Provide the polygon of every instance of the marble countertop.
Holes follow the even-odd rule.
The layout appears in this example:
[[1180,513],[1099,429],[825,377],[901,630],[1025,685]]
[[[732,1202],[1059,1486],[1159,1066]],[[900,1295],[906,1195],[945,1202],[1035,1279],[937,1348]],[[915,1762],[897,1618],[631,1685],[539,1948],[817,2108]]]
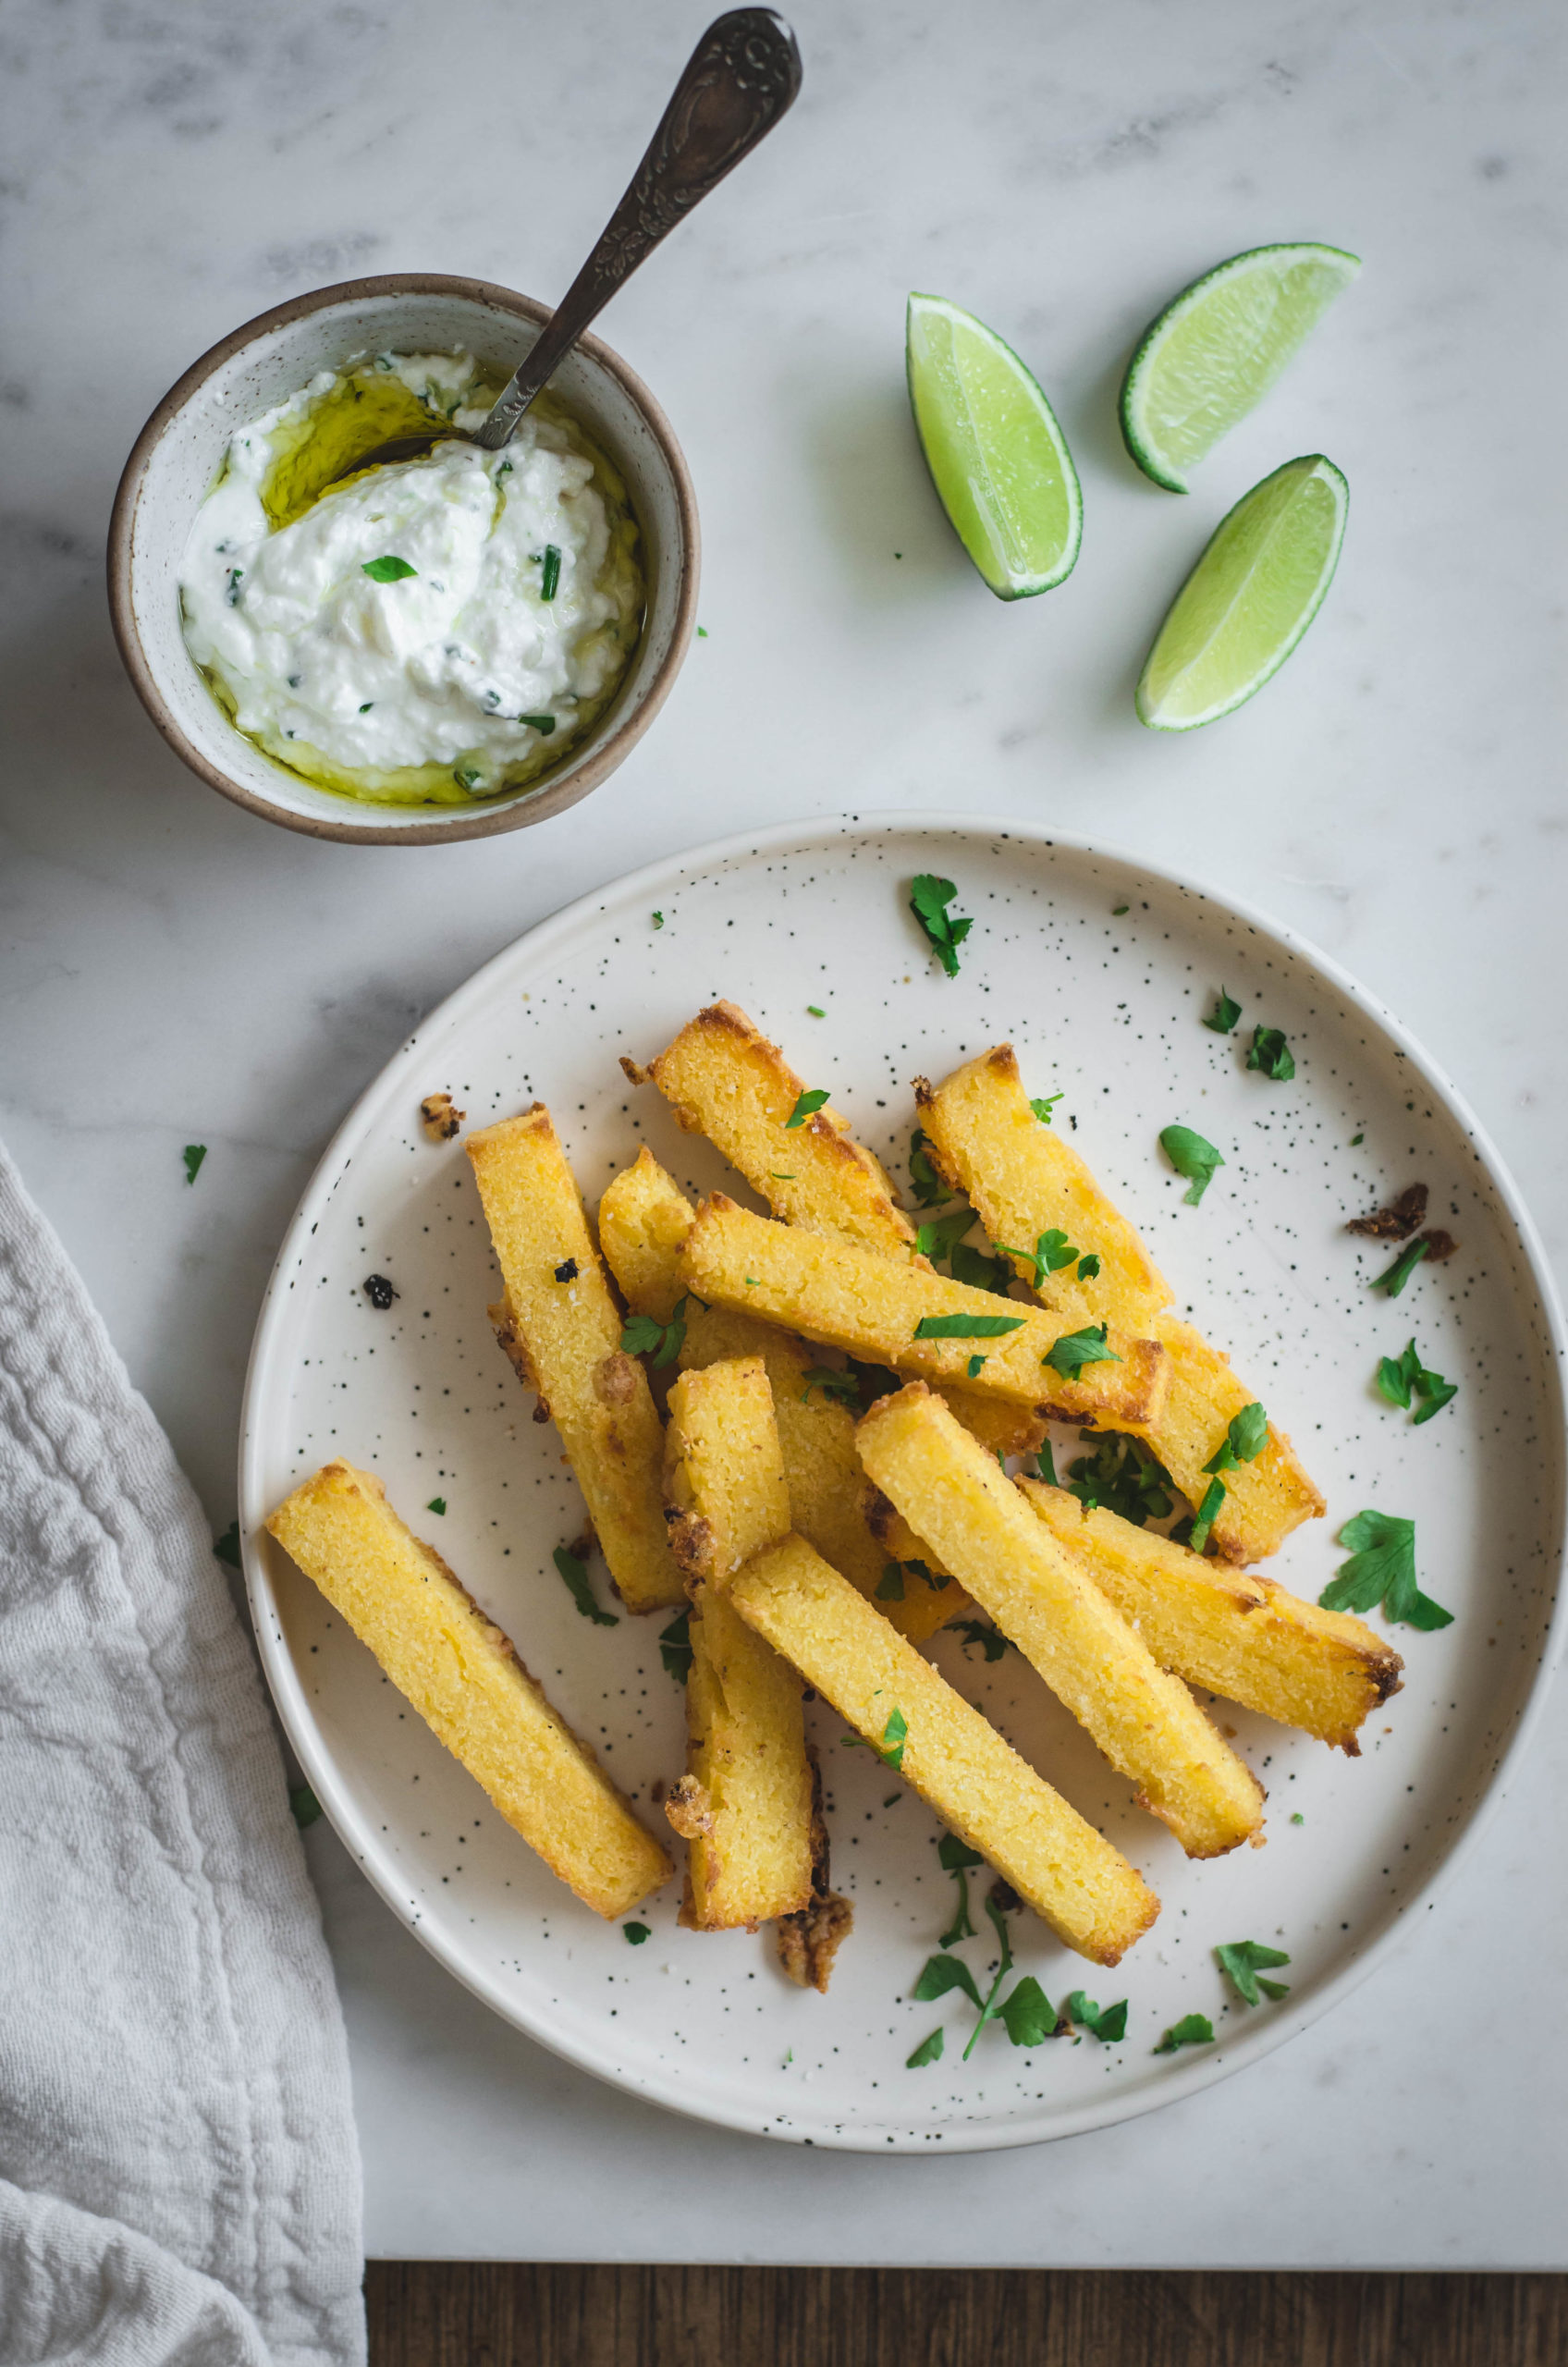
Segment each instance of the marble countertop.
[[[923,0],[795,6],[806,88],[787,125],[619,298],[603,327],[665,402],[693,468],[706,539],[701,639],[656,729],[593,800],[537,830],[421,852],[318,844],[244,816],[179,769],[137,706],[108,635],[101,553],[117,470],[145,413],[197,351],[298,288],[372,270],[444,268],[556,295],[616,196],[706,8],[589,0],[566,12],[489,0],[177,5],[16,4],[6,15],[4,505],[10,543],[0,656],[9,753],[0,787],[0,1127],[221,1528],[233,1514],[236,1423],[249,1337],[277,1238],[331,1129],[422,1012],[532,923],[619,871],[733,827],[851,808],[970,809],[1051,822],[1189,870],[1277,914],[1347,964],[1400,1012],[1478,1110],[1563,1266],[1568,1098],[1561,1012],[1568,865],[1559,668],[1563,504],[1541,449],[1562,290],[1557,14],[1541,0],[1103,0],[1050,13],[1017,0],[959,15]],[[1110,2265],[1567,2267],[1568,2047],[1552,2007],[1568,1945],[1558,1835],[1538,1807],[1568,1787],[1568,1738],[1550,1716],[1521,1784],[1457,1880],[1352,2001],[1249,2074],[1140,2122],[1026,2153],[889,2163],[795,2151],[687,2124],[593,2082],[492,2017],[417,1948],[318,1824],[308,1840],[343,1989],[364,2144],[373,2255]],[[971,573],[925,484],[902,392],[901,311],[911,285],[952,296],[1014,342],[1047,386],[1080,463],[1086,520],[1082,562],[1058,594],[1004,608]],[[1168,596],[1225,507],[1281,459],[1324,448],[1349,475],[1352,520],[1338,582],[1302,650],[1256,703],[1210,731],[1166,740],[1135,724],[1131,684]],[[1139,478],[1119,446],[1113,397],[1131,338],[1176,287],[1239,248],[1304,235],[1354,248],[1366,270],[1270,400],[1217,452],[1184,501]],[[179,1154],[210,1146],[194,1190]]]

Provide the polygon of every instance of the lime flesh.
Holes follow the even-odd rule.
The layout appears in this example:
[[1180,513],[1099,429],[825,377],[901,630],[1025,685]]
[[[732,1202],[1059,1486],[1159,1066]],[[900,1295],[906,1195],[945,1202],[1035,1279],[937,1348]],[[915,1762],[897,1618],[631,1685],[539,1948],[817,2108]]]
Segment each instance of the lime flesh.
[[1182,589],[1160,628],[1138,684],[1134,700],[1140,720],[1154,730],[1188,730],[1213,721],[1247,701],[1283,664],[1317,611],[1336,569],[1347,515],[1348,487],[1341,472],[1320,454],[1292,460],[1250,490],[1223,520]]
[[1018,356],[978,319],[939,298],[915,293],[909,299],[906,335],[908,385],[917,432],[937,492],[965,549],[988,586],[1004,600],[1030,596],[1058,585],[1071,572],[1078,556],[1082,528],[1081,490],[1070,452],[1044,393]]
[[1121,399],[1121,430],[1131,456],[1146,474],[1171,491],[1187,492],[1186,472],[1266,395],[1331,302],[1360,273],[1357,257],[1317,243],[1262,247],[1229,260],[1189,287],[1160,313],[1140,340],[1124,378]]

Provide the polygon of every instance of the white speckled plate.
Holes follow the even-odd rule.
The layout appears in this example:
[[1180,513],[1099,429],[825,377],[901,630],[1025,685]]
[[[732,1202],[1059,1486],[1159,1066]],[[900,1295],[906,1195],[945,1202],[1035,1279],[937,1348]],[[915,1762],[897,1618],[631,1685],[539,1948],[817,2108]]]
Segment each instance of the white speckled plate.
[[[986,2148],[1067,2134],[1152,2108],[1259,2057],[1342,1994],[1427,1898],[1503,1781],[1550,1662],[1564,1520],[1562,1332],[1537,1244],[1506,1174],[1453,1091],[1373,1000],[1281,930],[1156,868],[1018,827],[884,816],[776,828],[661,864],[559,914],[493,962],[423,1024],[345,1121],[285,1241],[257,1334],[247,1392],[240,1498],[247,1572],[263,1659],[285,1723],[325,1810],[386,1900],[453,1973],[521,2030],[605,2079],[696,2116],[786,2139],[875,2151]],[[857,1922],[825,1999],[785,1983],[767,1936],[680,1931],[676,1884],[648,1905],[643,1945],[579,1906],[503,1822],[258,1525],[292,1483],[337,1453],[376,1469],[411,1525],[430,1536],[641,1808],[682,1762],[682,1700],[655,1648],[662,1619],[587,1625],[552,1568],[551,1550],[582,1527],[577,1490],[492,1338],[484,1312],[496,1281],[462,1147],[432,1147],[418,1125],[422,1095],[449,1089],[475,1125],[545,1098],[591,1203],[644,1137],[690,1189],[722,1180],[717,1159],[620,1075],[619,1055],[650,1056],[698,1006],[722,995],[741,1003],[900,1172],[912,1127],[911,1083],[1011,1036],[1033,1093],[1063,1093],[1057,1113],[1201,1323],[1292,1436],[1330,1502],[1271,1568],[1314,1598],[1338,1564],[1333,1529],[1364,1505],[1415,1516],[1421,1585],[1457,1615],[1442,1633],[1396,1632],[1407,1678],[1352,1760],[1243,1711],[1217,1711],[1269,1789],[1268,1847],[1192,1866],[1013,1654],[989,1667],[948,1634],[933,1649],[943,1670],[1137,1863],[1165,1901],[1158,1922],[1112,1975],[1091,1971],[1025,1913],[1014,1919],[1018,1960],[1056,2001],[1072,1987],[1131,2003],[1125,2041],[1013,2048],[998,2028],[962,2063],[971,2008],[908,1995],[953,1906],[935,1819],[817,1703],[810,1713],[828,1781],[835,1881],[854,1897]],[[1345,1220],[1417,1178],[1462,1249],[1390,1304],[1366,1287],[1388,1252],[1346,1235]],[[956,982],[941,975],[906,909],[906,882],[922,868],[950,876],[974,925]],[[1415,1334],[1428,1364],[1460,1383],[1458,1399],[1419,1429],[1374,1392],[1375,1367]],[[1245,1937],[1289,1951],[1289,2002],[1249,2009],[1227,1993],[1210,1951]],[[1228,1161],[1195,1210],[1156,1145],[1169,1122],[1195,1124]],[[1256,1021],[1284,1027],[1298,1066],[1289,1085],[1243,1069]],[[1214,2045],[1157,2056],[1165,2028],[1193,2011],[1213,2018]],[[1199,1024],[1222,985],[1244,1005],[1241,1029],[1223,1039]],[[945,2060],[912,2072],[904,2060],[937,2021],[949,2026]],[[378,1270],[400,1294],[379,1314],[361,1288]],[[984,1981],[987,1943],[962,1949]]]

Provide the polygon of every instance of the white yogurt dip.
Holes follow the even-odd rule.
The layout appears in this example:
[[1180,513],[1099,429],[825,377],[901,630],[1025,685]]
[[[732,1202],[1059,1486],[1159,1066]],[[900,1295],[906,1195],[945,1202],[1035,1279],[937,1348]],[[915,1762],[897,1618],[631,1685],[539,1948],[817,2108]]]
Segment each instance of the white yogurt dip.
[[[420,355],[352,364],[346,376],[327,372],[232,437],[225,470],[197,513],[182,562],[180,583],[186,644],[239,729],[281,762],[326,786],[379,800],[459,802],[512,788],[555,760],[588,726],[616,687],[635,640],[643,606],[632,520],[615,473],[556,405],[534,406],[501,453],[447,440],[419,460],[376,469],[312,497],[308,450],[317,423],[337,449],[377,399],[417,401],[425,413],[473,429],[493,399],[470,357]],[[278,526],[280,481],[290,464],[305,483],[303,513]],[[398,430],[377,423],[347,446],[349,457]]]

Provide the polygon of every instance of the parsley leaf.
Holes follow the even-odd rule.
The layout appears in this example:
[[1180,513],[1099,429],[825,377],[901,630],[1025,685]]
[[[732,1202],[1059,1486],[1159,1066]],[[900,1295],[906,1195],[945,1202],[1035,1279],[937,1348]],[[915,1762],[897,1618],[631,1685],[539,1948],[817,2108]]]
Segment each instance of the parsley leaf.
[[1319,1597],[1320,1606],[1337,1611],[1366,1612],[1380,1602],[1386,1618],[1429,1632],[1452,1624],[1452,1615],[1421,1593],[1416,1583],[1414,1521],[1366,1509],[1342,1526],[1339,1541],[1351,1549],[1351,1556]]
[[885,1764],[901,1772],[904,1748],[909,1731],[908,1723],[900,1710],[895,1707],[891,1712],[885,1727],[879,1753]]
[[943,2026],[937,2026],[913,2051],[906,2060],[906,2068],[921,2067],[941,2059],[944,2051],[945,2036]]
[[[1170,1515],[1175,1502],[1175,1486],[1165,1468],[1143,1442],[1113,1432],[1097,1439],[1092,1434],[1094,1454],[1077,1458],[1069,1467],[1069,1491],[1088,1510],[1102,1506],[1137,1527]],[[1040,1476],[1058,1485],[1053,1470],[1042,1469]],[[1042,1466],[1047,1460],[1048,1447],[1040,1451]]]
[[1157,2054],[1170,2054],[1183,2046],[1213,2043],[1215,2036],[1211,2022],[1205,2017],[1195,2013],[1184,2017],[1166,2031],[1160,2043],[1152,2051]]
[[987,1359],[984,1354],[975,1354],[968,1359],[966,1367],[966,1377],[973,1380],[980,1375]]
[[1213,1012],[1203,1020],[1205,1026],[1222,1035],[1229,1034],[1234,1029],[1241,1015],[1242,1006],[1222,987]]
[[222,1535],[214,1541],[213,1551],[223,1563],[238,1570],[242,1566],[241,1559],[239,1527],[237,1516]]
[[918,1576],[934,1591],[941,1591],[949,1582],[946,1576],[933,1572],[924,1561],[916,1558],[905,1559],[902,1565],[907,1571]]
[[786,1131],[802,1128],[808,1119],[822,1108],[829,1099],[829,1093],[826,1088],[802,1092],[785,1122]]
[[1176,1172],[1190,1182],[1191,1189],[1182,1196],[1187,1206],[1200,1203],[1215,1171],[1226,1163],[1219,1150],[1193,1129],[1174,1123],[1161,1131],[1158,1140]]
[[444,1516],[447,1511],[447,1502],[445,1498],[438,1496],[429,1501],[425,1508],[429,1512]]
[[1124,2000],[1102,2009],[1081,1990],[1076,1990],[1069,1995],[1061,2009],[1062,2017],[1073,2026],[1089,2030],[1096,2039],[1105,2043],[1119,2043],[1125,2034],[1129,2001]]
[[1185,1541],[1193,1551],[1202,1555],[1207,1547],[1214,1520],[1218,1517],[1226,1499],[1227,1493],[1223,1481],[1217,1477],[1212,1478],[1198,1508],[1196,1516]]
[[630,1921],[622,1927],[624,1936],[629,1944],[636,1947],[644,1944],[650,1935],[650,1928],[639,1921]]
[[1060,1485],[1055,1467],[1051,1441],[1047,1438],[1043,1441],[1035,1455],[1035,1469],[1033,1476],[1053,1487]]
[[521,714],[516,720],[537,730],[542,737],[551,736],[556,727],[556,719],[552,714]]
[[403,558],[391,555],[384,555],[362,564],[361,571],[374,582],[383,584],[416,577],[418,570]]
[[1057,1228],[1051,1228],[1040,1233],[1033,1252],[1000,1243],[996,1245],[999,1254],[1016,1258],[1033,1269],[1029,1279],[1033,1288],[1039,1291],[1046,1274],[1059,1271],[1079,1260],[1081,1253],[1071,1245],[1065,1233]]
[[1031,1098],[1030,1107],[1035,1116],[1042,1123],[1047,1125],[1053,1123],[1052,1114],[1055,1106],[1065,1097],[1062,1091],[1049,1097]]
[[1217,1945],[1213,1953],[1221,1969],[1244,2002],[1255,2007],[1259,2002],[1259,1990],[1275,1999],[1289,1994],[1289,1989],[1277,1982],[1258,1980],[1259,1969],[1286,1966],[1292,1961],[1288,1954],[1250,1940]]
[[192,1185],[207,1154],[207,1147],[203,1145],[187,1145],[182,1154],[188,1185]]
[[804,1374],[801,1403],[808,1402],[814,1390],[820,1389],[826,1399],[834,1399],[858,1411],[862,1403],[859,1379],[853,1371],[827,1367],[812,1367]]
[[931,2002],[957,1988],[962,1991],[979,2008],[983,2003],[969,1967],[957,1957],[948,1954],[938,1954],[929,1958],[919,1976],[911,1993],[916,2001]]
[[962,1240],[954,1245],[949,1257],[949,1269],[954,1279],[971,1287],[982,1289],[998,1295],[1006,1295],[1012,1277],[1012,1269],[1004,1257],[990,1257]]
[[1097,1253],[1091,1252],[1080,1257],[1076,1278],[1082,1282],[1096,1278],[1101,1270],[1101,1261]]
[[958,1871],[985,1863],[983,1854],[974,1849],[958,1836],[951,1834],[944,1834],[938,1845],[938,1861],[945,1870]]
[[905,1598],[904,1576],[901,1564],[897,1560],[890,1560],[886,1564],[881,1577],[875,1591],[875,1599],[881,1601],[902,1601]]
[[952,1925],[939,1936],[941,1947],[946,1949],[963,1940],[977,1936],[970,1914],[967,1870],[984,1862],[981,1854],[971,1849],[955,1835],[945,1834],[938,1846],[939,1864],[956,1878],[958,1895]]
[[982,1646],[986,1663],[998,1662],[1004,1656],[1011,1640],[998,1630],[979,1619],[960,1618],[949,1622],[948,1625],[962,1635],[963,1650],[967,1653],[974,1645]]
[[1268,1440],[1268,1417],[1260,1403],[1254,1401],[1243,1408],[1231,1421],[1225,1440],[1203,1468],[1207,1474],[1219,1474],[1256,1459]]
[[1065,1379],[1072,1379],[1085,1367],[1105,1361],[1122,1361],[1106,1343],[1108,1327],[1103,1324],[1097,1327],[1090,1326],[1077,1332],[1060,1336],[1041,1362],[1043,1366],[1053,1369]]
[[652,925],[655,931],[663,928],[665,925],[663,911],[655,909],[651,914]]
[[540,592],[541,601],[551,602],[557,596],[563,554],[558,546],[551,544],[545,547]]
[[915,1252],[935,1263],[948,1260],[957,1244],[972,1228],[975,1220],[974,1211],[964,1205],[920,1226],[915,1238]]
[[552,1553],[555,1566],[570,1592],[580,1613],[596,1625],[606,1626],[619,1624],[619,1616],[602,1610],[593,1596],[585,1564],[567,1547],[557,1547]]
[[1248,1052],[1245,1066],[1250,1071],[1260,1071],[1272,1081],[1288,1082],[1296,1075],[1295,1063],[1282,1031],[1279,1028],[1261,1025],[1255,1028],[1253,1044]]
[[318,1820],[323,1813],[320,1803],[311,1786],[307,1783],[289,1788],[288,1797],[291,1812],[298,1828],[302,1831]]
[[909,908],[918,921],[949,979],[957,976],[959,968],[958,949],[974,926],[972,919],[950,915],[947,910],[958,893],[953,883],[927,874],[917,875],[912,884]]
[[1449,1383],[1440,1376],[1424,1366],[1413,1337],[1399,1358],[1381,1358],[1377,1376],[1378,1388],[1388,1402],[1406,1411],[1411,1407],[1413,1393],[1424,1401],[1414,1416],[1414,1427],[1429,1420],[1458,1393],[1458,1384]]
[[1022,1327],[1025,1318],[961,1313],[943,1316],[929,1316],[919,1319],[913,1337],[916,1340],[985,1338],[1001,1337]]
[[674,1362],[683,1347],[686,1334],[685,1308],[689,1294],[684,1294],[677,1304],[668,1323],[662,1324],[651,1317],[637,1314],[630,1317],[622,1331],[619,1345],[624,1354],[649,1355],[655,1367],[662,1368]]
[[1023,1975],[998,2011],[1013,2046],[1036,2046],[1054,2035],[1058,2018],[1035,1975]]
[[661,1662],[666,1673],[684,1686],[694,1660],[689,1632],[689,1612],[681,1611],[658,1636]]
[[929,1139],[922,1129],[916,1128],[912,1134],[909,1165],[912,1184],[917,1202],[924,1207],[940,1205],[951,1199],[953,1195],[929,1159],[927,1148]]
[[1009,1934],[1003,1918],[1005,1910],[1001,1901],[1010,1900],[1016,1906],[1016,1897],[1006,1885],[998,1883],[986,1895],[985,1911],[998,1934],[1001,1952],[1001,1962],[982,2006],[977,2023],[964,2050],[963,2060],[968,2060],[988,2021],[993,2017],[1002,1984],[1013,1963]]
[[1428,1255],[1430,1245],[1424,1236],[1410,1243],[1402,1250],[1391,1265],[1371,1282],[1370,1288],[1383,1292],[1390,1298],[1399,1297],[1415,1268]]

